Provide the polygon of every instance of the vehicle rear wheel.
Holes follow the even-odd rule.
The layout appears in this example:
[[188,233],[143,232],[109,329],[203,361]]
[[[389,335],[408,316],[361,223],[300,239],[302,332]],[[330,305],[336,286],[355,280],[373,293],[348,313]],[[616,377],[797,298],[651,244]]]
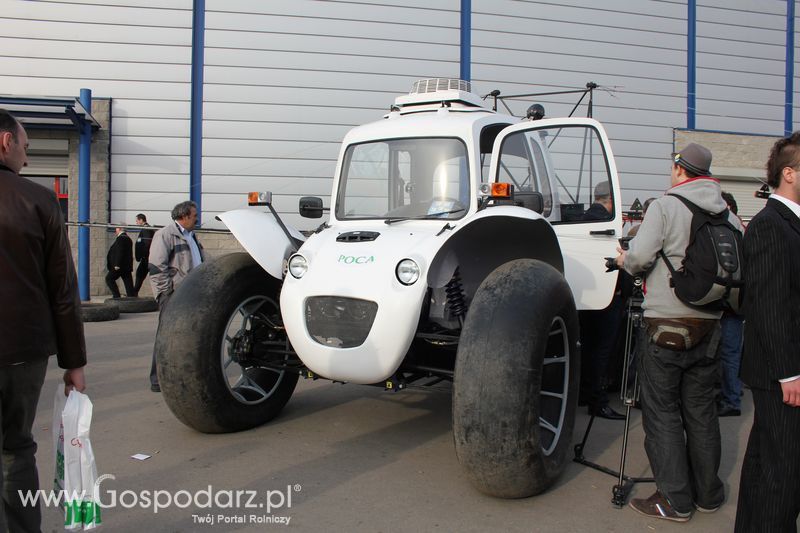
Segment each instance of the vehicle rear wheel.
[[288,351],[289,346],[280,313],[278,297],[280,282],[271,277],[246,253],[227,255],[204,265],[193,271],[171,298],[162,313],[161,324],[156,341],[159,381],[164,398],[169,408],[181,422],[201,432],[218,433],[244,430],[263,424],[278,415],[291,396],[298,378],[298,372],[282,366],[292,359]]
[[541,493],[554,482],[567,464],[575,416],[579,381],[578,319],[571,291],[562,274],[548,264],[536,260],[522,259],[509,262],[493,271],[479,287],[469,309],[459,343],[455,367],[453,405],[453,430],[457,456],[473,484],[481,491],[496,497],[521,498]]

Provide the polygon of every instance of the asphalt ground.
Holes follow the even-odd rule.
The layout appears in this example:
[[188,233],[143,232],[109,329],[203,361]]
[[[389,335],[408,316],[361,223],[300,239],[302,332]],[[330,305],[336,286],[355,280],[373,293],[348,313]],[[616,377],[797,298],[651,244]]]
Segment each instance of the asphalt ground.
[[[639,531],[730,532],[733,527],[741,464],[752,418],[752,403],[749,393],[745,393],[742,416],[720,419],[723,446],[720,475],[725,484],[728,502],[714,514],[696,513],[688,523],[678,524],[641,516],[628,507],[617,509],[610,502],[616,478],[571,461],[556,485],[540,496],[518,500],[502,500],[482,495],[469,484],[456,460],[451,431],[450,390],[408,390],[393,393],[372,387],[302,380],[280,417],[259,428],[234,434],[204,435],[187,428],[175,419],[159,394],[150,391],[147,379],[158,313],[124,314],[116,321],[85,324],[89,356],[87,392],[94,404],[91,438],[99,475],[112,474],[101,485],[101,501],[117,505],[102,510],[103,529],[117,532],[261,531],[288,528],[297,531],[425,531],[628,532]],[[39,444],[38,461],[42,489],[53,488],[54,456],[51,434],[53,393],[62,376],[52,359],[33,428]],[[623,422],[596,419],[585,450],[586,459],[617,469],[623,437]],[[640,413],[633,410],[626,473],[633,476],[650,476],[643,445]],[[62,531],[63,515],[58,508],[43,509],[43,531]],[[581,407],[573,441],[579,442],[589,418]],[[646,498],[655,488],[651,482],[635,485],[632,495]],[[162,505],[173,499],[172,505],[158,509],[144,500],[157,498]],[[143,461],[131,458],[135,453],[151,456]],[[209,508],[209,497],[221,506]],[[290,524],[268,523],[279,518]],[[621,410],[617,399],[611,405]]]

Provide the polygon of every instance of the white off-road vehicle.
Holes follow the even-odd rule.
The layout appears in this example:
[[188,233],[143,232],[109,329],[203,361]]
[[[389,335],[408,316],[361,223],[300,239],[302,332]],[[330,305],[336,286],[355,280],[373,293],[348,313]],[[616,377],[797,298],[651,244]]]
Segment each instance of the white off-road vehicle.
[[[494,496],[516,498],[540,493],[555,480],[567,462],[577,403],[580,358],[577,310],[603,309],[611,302],[617,275],[606,273],[603,257],[613,255],[623,226],[616,166],[604,128],[592,118],[540,119],[542,112],[532,105],[531,120],[498,113],[485,100],[470,92],[468,83],[458,80],[417,81],[411,93],[397,98],[384,119],[352,129],[343,142],[334,179],[329,218],[308,236],[283,224],[272,206],[270,193],[256,194],[254,204],[266,205],[227,212],[219,217],[247,251],[210,261],[191,273],[166,307],[156,342],[161,386],[166,403],[180,421],[201,432],[233,432],[263,424],[277,415],[290,398],[299,376],[400,389],[408,385],[452,381],[453,429],[457,457],[477,488]],[[300,215],[320,218],[325,210],[319,198],[301,198]],[[602,183],[613,199],[612,212],[592,205],[594,190]]]

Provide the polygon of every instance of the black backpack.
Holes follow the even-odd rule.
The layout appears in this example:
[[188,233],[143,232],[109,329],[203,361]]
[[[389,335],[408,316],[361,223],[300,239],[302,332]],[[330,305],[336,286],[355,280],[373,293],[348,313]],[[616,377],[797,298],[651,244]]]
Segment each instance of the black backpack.
[[742,232],[730,223],[728,209],[716,214],[707,212],[682,196],[670,194],[684,203],[692,211],[691,237],[680,269],[676,270],[669,261],[663,251],[659,252],[671,274],[671,284],[678,299],[689,306],[708,311],[727,311],[738,313],[740,302],[740,293],[744,284],[742,268]]

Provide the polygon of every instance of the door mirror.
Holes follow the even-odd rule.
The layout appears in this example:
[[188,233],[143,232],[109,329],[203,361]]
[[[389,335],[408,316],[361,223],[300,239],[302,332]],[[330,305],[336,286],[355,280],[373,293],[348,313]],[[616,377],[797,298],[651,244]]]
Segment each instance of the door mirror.
[[305,218],[321,218],[324,210],[323,206],[322,199],[318,197],[301,197],[299,201],[299,214]]
[[542,214],[544,210],[544,199],[542,193],[535,191],[524,191],[522,192],[514,191],[514,202],[516,205],[530,209],[540,214]]

